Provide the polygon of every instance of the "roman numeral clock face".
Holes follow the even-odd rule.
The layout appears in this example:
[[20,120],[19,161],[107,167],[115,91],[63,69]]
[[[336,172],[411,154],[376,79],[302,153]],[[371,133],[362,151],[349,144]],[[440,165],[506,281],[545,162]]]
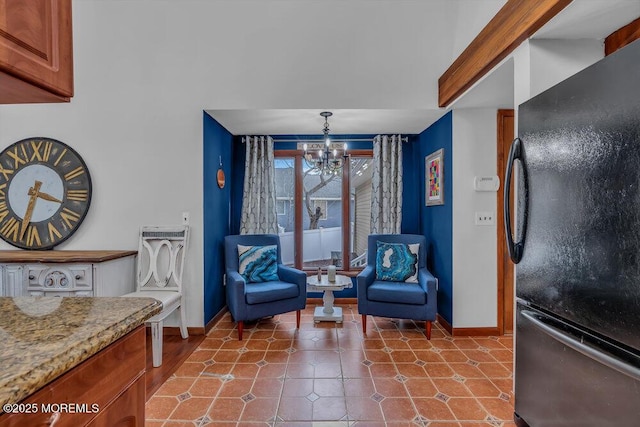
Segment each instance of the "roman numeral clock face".
[[69,238],[79,227],[87,213],[91,199],[92,186],[89,172],[83,160],[72,148],[57,140],[48,138],[29,138],[14,143],[0,153],[0,237],[10,244],[23,249],[50,249]]

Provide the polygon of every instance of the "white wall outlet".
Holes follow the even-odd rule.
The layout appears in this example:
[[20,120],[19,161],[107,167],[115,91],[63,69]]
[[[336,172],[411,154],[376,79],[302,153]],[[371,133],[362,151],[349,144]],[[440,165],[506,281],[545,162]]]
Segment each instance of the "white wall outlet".
[[189,224],[190,215],[189,212],[182,212],[182,224],[187,225]]
[[477,211],[476,213],[475,211],[475,225],[483,225],[487,226],[488,225],[494,225],[495,223],[494,212],[481,212]]

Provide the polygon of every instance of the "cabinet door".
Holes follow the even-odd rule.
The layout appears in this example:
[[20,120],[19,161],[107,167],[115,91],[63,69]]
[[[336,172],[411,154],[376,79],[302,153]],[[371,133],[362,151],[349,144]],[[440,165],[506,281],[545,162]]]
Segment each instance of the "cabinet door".
[[[85,426],[104,413],[106,422],[113,421],[118,422],[113,424],[96,423],[101,426],[144,426],[146,343],[146,328],[142,325],[117,341],[56,379],[19,403],[34,405],[38,408],[37,413],[0,413],[0,427],[48,426],[53,424],[49,422],[53,414],[58,411],[55,427],[74,427]],[[63,403],[78,405],[78,411],[63,410],[58,406]],[[136,424],[126,423],[128,419],[143,420]]]
[[98,413],[100,414],[88,425],[91,427],[143,427],[145,424],[145,376],[143,375],[123,393],[106,408]]
[[106,296],[110,297],[123,295],[135,291],[135,264],[136,256],[134,255],[94,264],[94,287],[93,289],[94,295],[99,297]]
[[0,287],[1,295],[8,297],[22,296],[24,293],[23,267],[20,265],[6,264],[1,267],[1,280]]
[[35,1],[13,0],[0,0],[0,103],[47,102],[55,102],[68,101],[73,95],[72,29],[71,18],[71,0],[41,0]]

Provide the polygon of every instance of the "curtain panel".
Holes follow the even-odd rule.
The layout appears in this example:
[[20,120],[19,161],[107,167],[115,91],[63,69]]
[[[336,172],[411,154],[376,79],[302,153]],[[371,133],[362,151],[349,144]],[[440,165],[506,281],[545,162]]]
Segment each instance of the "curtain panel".
[[401,234],[402,208],[402,191],[403,187],[402,176],[402,140],[401,135],[382,136],[378,134],[373,141],[373,161],[372,184],[371,217],[371,234]]
[[246,158],[240,229],[240,234],[277,234],[276,198],[273,141],[270,136],[247,136],[245,140],[246,150]]

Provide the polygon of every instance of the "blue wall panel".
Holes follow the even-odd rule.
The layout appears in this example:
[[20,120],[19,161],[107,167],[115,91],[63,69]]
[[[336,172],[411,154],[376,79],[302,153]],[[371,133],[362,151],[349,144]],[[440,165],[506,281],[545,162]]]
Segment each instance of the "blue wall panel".
[[409,136],[409,142],[403,144],[403,193],[402,216],[402,233],[409,234],[421,234],[420,227],[421,218],[420,201],[421,181],[419,171],[421,158],[419,154],[420,148],[418,144],[417,136]]
[[[225,289],[223,284],[224,264],[224,255],[223,244],[224,236],[230,234],[231,224],[231,194],[234,173],[232,161],[233,136],[215,120],[203,111],[203,229],[204,301],[204,316],[205,326],[225,305]],[[221,158],[226,178],[226,185],[221,189],[217,186],[216,176]]]
[[[438,305],[438,312],[449,324],[453,325],[452,301],[453,290],[452,275],[452,207],[452,183],[453,179],[452,168],[452,115],[450,111],[418,136],[417,170],[420,186],[420,194],[416,196],[420,201],[420,233],[426,236],[428,246],[428,268],[439,280]],[[425,206],[425,184],[426,180],[425,163],[425,157],[440,148],[444,148],[444,193],[445,201],[444,205],[430,206]]]

